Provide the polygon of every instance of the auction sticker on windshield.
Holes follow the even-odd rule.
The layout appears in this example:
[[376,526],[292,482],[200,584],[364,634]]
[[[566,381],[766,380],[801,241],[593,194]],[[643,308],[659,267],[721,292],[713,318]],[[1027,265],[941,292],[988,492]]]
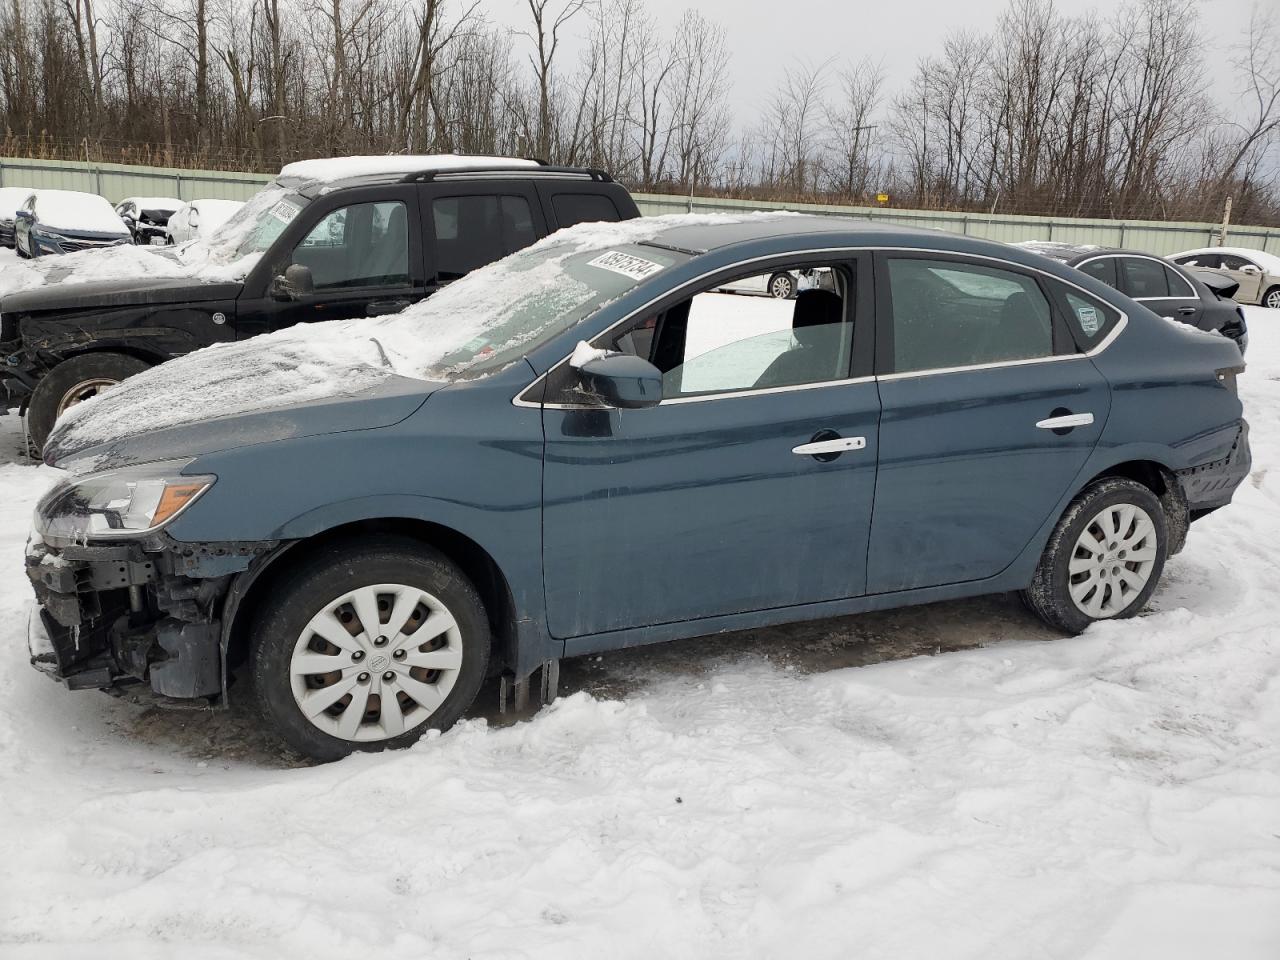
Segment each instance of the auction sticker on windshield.
[[282,199],[270,209],[269,214],[274,218],[284,224],[289,224],[298,212],[298,207]]
[[610,251],[588,261],[588,265],[604,269],[624,275],[638,281],[664,269],[662,265],[642,258],[616,251]]

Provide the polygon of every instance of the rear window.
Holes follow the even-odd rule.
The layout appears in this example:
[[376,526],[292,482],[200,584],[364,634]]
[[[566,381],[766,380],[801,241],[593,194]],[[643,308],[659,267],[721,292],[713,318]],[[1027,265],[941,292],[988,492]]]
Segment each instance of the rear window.
[[596,194],[572,193],[553,194],[552,203],[556,218],[561,228],[571,226],[581,222],[616,221],[620,219],[617,209],[610,198]]

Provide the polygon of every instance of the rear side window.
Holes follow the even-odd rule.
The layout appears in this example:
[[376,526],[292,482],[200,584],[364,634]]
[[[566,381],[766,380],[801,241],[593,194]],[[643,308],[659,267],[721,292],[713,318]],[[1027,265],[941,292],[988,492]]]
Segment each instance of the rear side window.
[[1052,314],[1049,304],[1034,278],[1013,272],[969,263],[911,258],[888,258],[893,324],[893,372],[909,372],[970,366],[1054,355]]
[[1164,266],[1170,297],[1196,298],[1196,293],[1187,280],[1172,267]]
[[615,221],[620,219],[617,209],[610,198],[597,194],[561,193],[552,195],[552,204],[555,215],[560,227],[568,227],[582,222]]
[[1105,257],[1086,262],[1079,267],[1081,271],[1114,288],[1118,287],[1116,271],[1116,262],[1114,257]]
[[1119,321],[1121,315],[1117,310],[1073,288],[1053,283],[1053,290],[1067,319],[1069,329],[1079,349],[1085,353],[1101,342]]
[[438,198],[432,201],[432,216],[436,245],[436,261],[437,279],[443,281],[457,279],[476,269],[532,244],[537,238],[530,205],[523,196],[485,196],[459,196]]
[[1163,265],[1156,261],[1137,257],[1120,258],[1125,279],[1125,292],[1134,299],[1165,297],[1170,295],[1167,275]]

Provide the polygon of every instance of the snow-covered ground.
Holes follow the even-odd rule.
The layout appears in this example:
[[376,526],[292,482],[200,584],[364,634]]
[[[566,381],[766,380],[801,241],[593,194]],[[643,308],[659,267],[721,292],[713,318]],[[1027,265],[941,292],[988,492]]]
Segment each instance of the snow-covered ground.
[[[1231,506],[1194,526],[1186,552],[1172,560],[1149,615],[1054,641],[1012,602],[980,600],[605,657],[579,670],[578,690],[528,721],[497,728],[479,716],[408,751],[300,768],[263,739],[245,713],[157,713],[92,692],[69,693],[27,666],[21,614],[30,594],[20,566],[30,511],[55,472],[20,463],[16,418],[0,416],[0,957],[10,958],[574,958],[1035,958],[1275,960],[1280,954],[1280,625],[1280,314],[1251,308],[1251,367],[1239,383],[1252,425],[1256,469]],[[976,648],[849,668],[813,669],[865,624],[870,661],[915,649],[948,650],[971,639],[976,619],[992,642]]]

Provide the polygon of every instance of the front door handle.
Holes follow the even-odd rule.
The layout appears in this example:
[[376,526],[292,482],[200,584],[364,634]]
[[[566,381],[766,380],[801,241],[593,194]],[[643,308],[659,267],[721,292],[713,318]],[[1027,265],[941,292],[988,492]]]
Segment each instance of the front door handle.
[[1069,430],[1076,427],[1091,425],[1094,421],[1094,415],[1090,412],[1076,414],[1072,413],[1053,416],[1037,422],[1035,426],[1040,429],[1057,430]]
[[394,299],[390,300],[377,300],[368,302],[366,316],[377,316],[398,313],[410,305],[410,301],[406,299]]
[[[817,439],[797,446],[792,449],[793,453],[799,455],[815,456],[823,459],[832,459],[847,451],[863,449],[867,446],[865,437],[842,437],[835,436],[822,439]],[[832,431],[823,431],[824,434]]]
[[1194,314],[1197,312],[1197,308],[1190,306],[1184,306],[1178,309],[1178,313],[1185,316],[1189,316]]

